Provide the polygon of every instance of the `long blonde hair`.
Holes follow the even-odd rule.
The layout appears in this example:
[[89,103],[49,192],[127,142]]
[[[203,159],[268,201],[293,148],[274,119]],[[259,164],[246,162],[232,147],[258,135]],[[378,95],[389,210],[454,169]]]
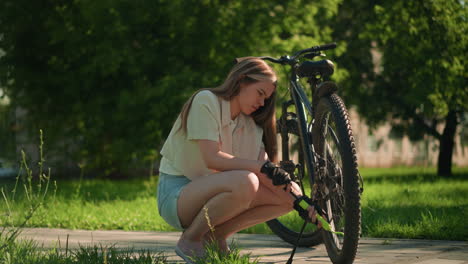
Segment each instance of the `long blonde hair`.
[[[240,90],[241,84],[250,84],[261,81],[271,81],[276,87],[277,76],[273,69],[265,62],[259,58],[251,57],[236,58],[237,63],[232,68],[223,84],[217,87],[201,89],[194,93],[184,105],[180,114],[181,120],[181,127],[186,134],[187,130],[187,118],[194,98],[197,93],[204,90],[208,90],[225,100],[229,101],[234,97],[239,94]],[[256,124],[263,128],[263,142],[265,146],[265,150],[270,160],[274,162],[277,161],[276,119],[275,111],[276,89],[264,103],[264,105],[251,114]]]

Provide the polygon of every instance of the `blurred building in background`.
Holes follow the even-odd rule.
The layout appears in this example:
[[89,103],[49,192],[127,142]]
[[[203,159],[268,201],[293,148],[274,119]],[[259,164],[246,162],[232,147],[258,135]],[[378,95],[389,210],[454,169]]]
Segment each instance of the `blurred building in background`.
[[[380,126],[372,131],[358,115],[355,111],[351,110],[350,115],[351,123],[357,148],[358,162],[361,167],[381,167],[404,166],[437,166],[438,155],[439,149],[437,140],[430,136],[424,136],[424,139],[414,142],[409,140],[407,136],[400,138],[394,138],[390,136],[391,126],[387,124]],[[468,144],[463,144],[460,136],[461,132],[456,135],[452,161],[454,166],[468,166]],[[465,128],[460,125],[458,125],[458,132]],[[440,126],[439,131],[444,129]]]

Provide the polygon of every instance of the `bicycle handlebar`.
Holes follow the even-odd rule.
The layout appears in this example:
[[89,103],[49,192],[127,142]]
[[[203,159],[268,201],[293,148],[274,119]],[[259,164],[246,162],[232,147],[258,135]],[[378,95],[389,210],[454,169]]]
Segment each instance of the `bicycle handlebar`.
[[337,43],[330,43],[328,44],[327,44],[316,46],[302,50],[297,52],[291,57],[288,55],[282,56],[278,59],[279,58],[267,57],[269,56],[260,57],[258,58],[265,60],[284,65],[294,61],[300,56],[304,54],[312,53],[321,51],[326,50],[333,49],[337,47]]
[[274,63],[282,64],[286,64],[287,63],[285,59],[285,56],[283,56],[279,59],[278,59],[271,57],[267,57],[263,56],[265,57],[259,57],[260,59],[270,61]]
[[292,57],[296,57],[306,53],[322,51],[323,50],[327,50],[336,48],[336,43],[330,43],[328,44],[327,44],[316,46],[296,52],[296,54]]

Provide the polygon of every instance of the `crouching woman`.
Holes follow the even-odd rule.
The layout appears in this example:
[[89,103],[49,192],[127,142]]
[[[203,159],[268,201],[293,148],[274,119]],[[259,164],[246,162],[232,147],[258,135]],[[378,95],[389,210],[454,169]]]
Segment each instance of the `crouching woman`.
[[176,247],[176,253],[187,261],[192,257],[201,257],[205,254],[204,245],[208,242],[216,242],[221,251],[228,251],[227,239],[235,233],[246,228],[280,216],[293,209],[293,200],[288,191],[301,195],[299,187],[294,183],[280,186],[273,185],[271,177],[288,180],[289,175],[281,169],[267,170],[273,164],[267,160],[275,161],[277,148],[275,125],[275,103],[277,76],[271,67],[261,59],[248,57],[239,60],[220,87],[199,90],[187,101],[177,119],[161,151],[162,156],[158,189],[158,206],[160,215],[172,226],[183,231]]

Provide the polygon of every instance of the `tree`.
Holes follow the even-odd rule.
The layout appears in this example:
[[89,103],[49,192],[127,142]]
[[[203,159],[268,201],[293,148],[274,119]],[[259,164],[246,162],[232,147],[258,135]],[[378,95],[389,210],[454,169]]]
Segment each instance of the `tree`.
[[308,47],[330,39],[330,27],[319,27],[336,12],[336,1],[228,1],[106,0],[98,1],[84,0],[64,1],[40,0],[36,1],[18,0],[2,0],[0,4],[0,48],[5,54],[0,57],[0,83],[13,103],[27,111],[25,123],[31,131],[44,130],[49,154],[67,156],[75,163],[89,170],[96,170],[100,173],[115,175],[123,174],[133,167],[140,166],[147,157],[154,157],[156,149],[160,148],[182,105],[189,95],[199,88],[219,85],[236,57],[255,55],[278,55],[295,49]]
[[[409,135],[410,139],[419,139],[425,134],[433,136],[439,141],[438,174],[447,176],[451,174],[453,148],[456,131],[463,113],[467,111],[468,93],[466,79],[466,54],[468,54],[466,10],[463,1],[454,0],[448,1],[436,0],[404,1],[365,1],[356,0],[343,2],[336,20],[337,26],[334,36],[348,43],[347,52],[339,61],[349,70],[350,81],[347,85],[347,95],[352,103],[356,105],[359,112],[371,124],[376,124],[391,118],[393,132]],[[444,124],[443,132],[437,129],[440,124]],[[380,61],[375,58],[381,55]]]

